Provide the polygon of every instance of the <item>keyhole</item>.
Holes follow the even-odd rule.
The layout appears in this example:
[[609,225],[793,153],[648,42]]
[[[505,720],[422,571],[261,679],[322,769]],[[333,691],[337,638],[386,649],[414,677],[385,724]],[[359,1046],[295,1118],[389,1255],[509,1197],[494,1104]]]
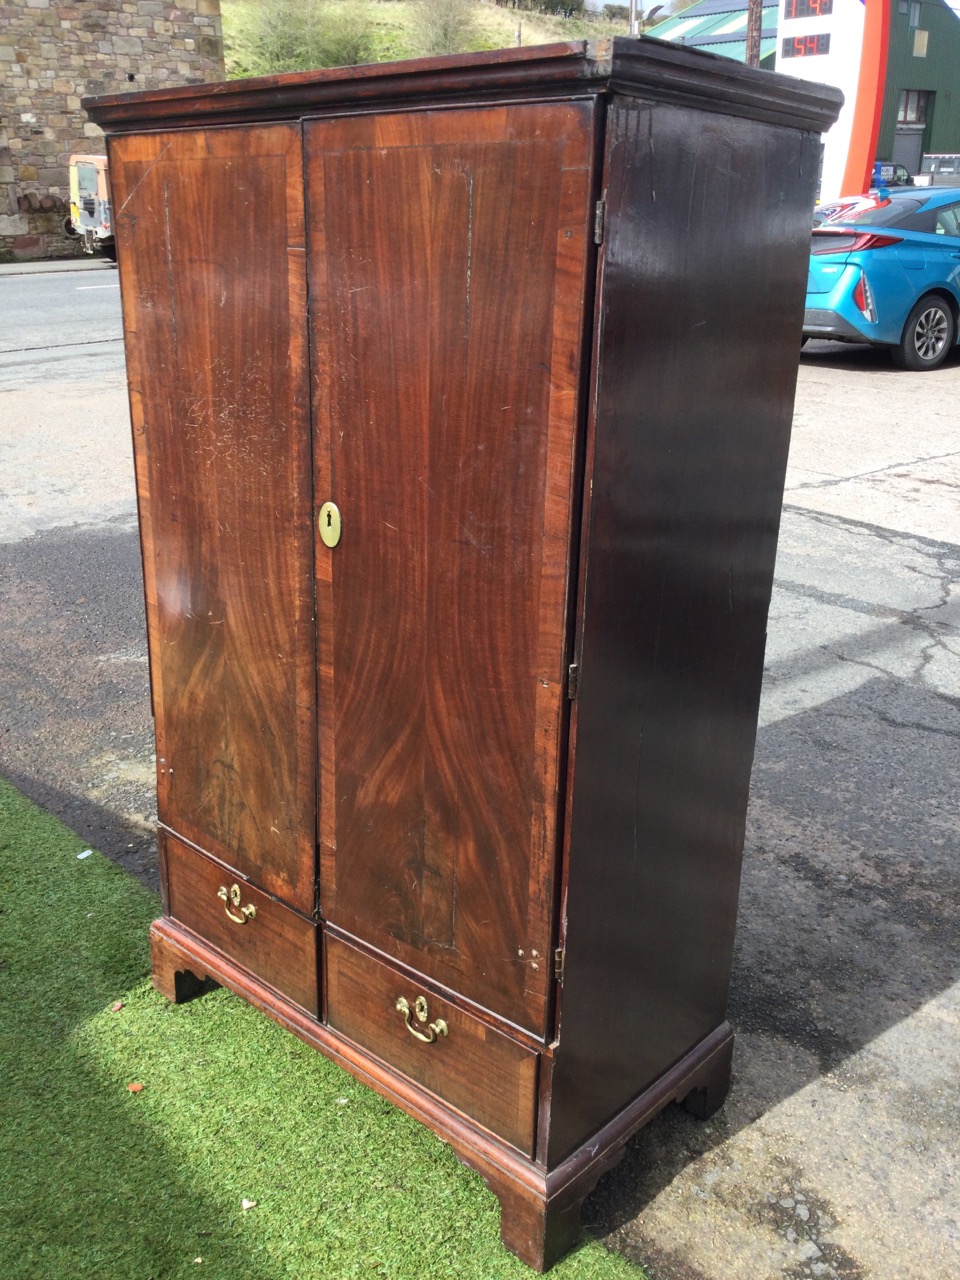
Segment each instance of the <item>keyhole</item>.
[[332,548],[339,542],[341,530],[341,520],[340,513],[335,504],[331,502],[324,502],[318,514],[318,529],[321,540],[327,547]]

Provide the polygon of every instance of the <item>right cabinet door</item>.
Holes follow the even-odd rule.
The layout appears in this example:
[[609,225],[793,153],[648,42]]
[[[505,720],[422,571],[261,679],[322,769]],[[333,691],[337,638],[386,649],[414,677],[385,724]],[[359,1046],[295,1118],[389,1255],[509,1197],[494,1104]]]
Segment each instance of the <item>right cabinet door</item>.
[[321,910],[325,920],[537,1036],[546,1032],[556,891],[556,837],[560,746],[565,728],[568,595],[587,280],[592,267],[593,105],[581,102],[415,112],[308,122],[305,126],[316,499],[339,507],[342,536],[333,548],[317,541],[319,667]]

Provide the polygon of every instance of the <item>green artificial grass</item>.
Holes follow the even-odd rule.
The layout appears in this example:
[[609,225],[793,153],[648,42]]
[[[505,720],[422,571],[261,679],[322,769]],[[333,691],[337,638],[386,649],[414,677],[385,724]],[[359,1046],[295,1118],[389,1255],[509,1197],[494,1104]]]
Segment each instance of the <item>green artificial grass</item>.
[[[176,1007],[153,991],[148,978],[147,928],[160,906],[153,895],[97,853],[78,859],[85,846],[75,835],[0,779],[0,1277],[11,1280],[341,1280],[349,1278],[528,1280],[532,1274],[499,1244],[499,1207],[493,1195],[436,1137],[224,989]],[[639,1269],[589,1239],[550,1273],[558,1280],[643,1280]]]

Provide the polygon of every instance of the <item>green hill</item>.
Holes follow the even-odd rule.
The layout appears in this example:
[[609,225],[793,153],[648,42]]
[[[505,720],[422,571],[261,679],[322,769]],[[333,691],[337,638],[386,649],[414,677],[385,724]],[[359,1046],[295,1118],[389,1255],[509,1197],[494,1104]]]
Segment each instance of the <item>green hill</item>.
[[580,15],[569,17],[474,0],[222,0],[221,7],[228,78],[448,53],[474,51],[575,39],[600,39],[627,32],[626,21]]

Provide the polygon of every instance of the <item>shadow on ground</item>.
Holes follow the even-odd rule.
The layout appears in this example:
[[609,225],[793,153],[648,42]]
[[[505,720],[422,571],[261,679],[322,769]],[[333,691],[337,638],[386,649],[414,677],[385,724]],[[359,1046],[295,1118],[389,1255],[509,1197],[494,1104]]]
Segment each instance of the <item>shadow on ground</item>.
[[[705,1126],[673,1107],[633,1140],[621,1165],[603,1180],[585,1208],[585,1222],[619,1251],[652,1267],[657,1280],[697,1280],[701,1274],[680,1258],[664,1256],[636,1222],[651,1202],[696,1160],[808,1085],[830,1073],[834,1087],[855,1089],[872,1083],[854,1059],[860,1050],[945,991],[960,977],[960,884],[955,797],[960,789],[960,703],[895,680],[875,679],[849,694],[765,729],[759,734],[752,786],[729,1017],[737,1035],[733,1086],[726,1107]],[[941,1129],[945,1099],[940,1089],[925,1098],[919,1084],[910,1101],[912,1120]],[[837,1251],[823,1275],[853,1277],[867,1273]],[[774,1186],[772,1200],[757,1203],[757,1214],[784,1215]]]
[[[801,363],[808,365],[852,370],[875,371],[879,374],[888,374],[893,377],[902,377],[904,372],[894,364],[887,348],[854,343],[814,340],[807,341],[801,351]],[[960,366],[960,348],[956,348],[939,368],[946,370]],[[936,370],[930,372],[930,376],[936,376]]]

